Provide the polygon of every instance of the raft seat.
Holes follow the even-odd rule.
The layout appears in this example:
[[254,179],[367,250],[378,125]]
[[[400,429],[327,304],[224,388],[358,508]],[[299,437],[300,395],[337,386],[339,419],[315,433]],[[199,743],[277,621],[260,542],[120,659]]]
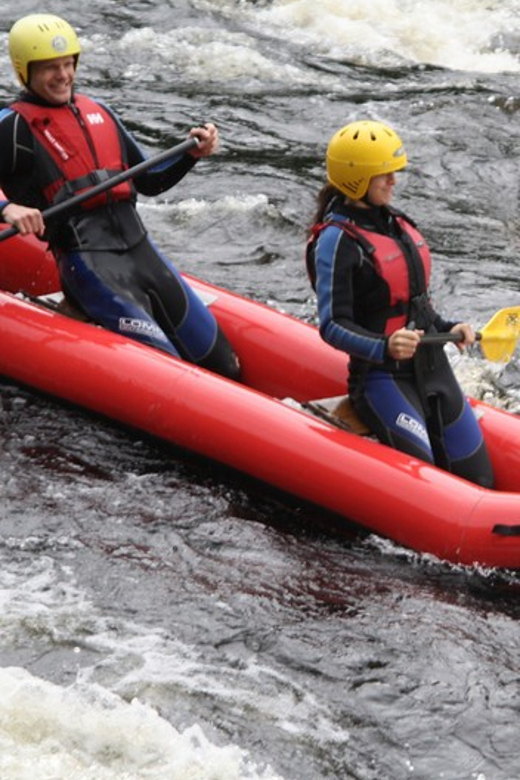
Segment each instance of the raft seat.
[[367,426],[360,420],[353,407],[348,395],[342,395],[326,398],[322,398],[304,402],[300,402],[287,398],[283,399],[283,403],[294,408],[297,408],[334,425],[357,435],[369,438],[376,439]]

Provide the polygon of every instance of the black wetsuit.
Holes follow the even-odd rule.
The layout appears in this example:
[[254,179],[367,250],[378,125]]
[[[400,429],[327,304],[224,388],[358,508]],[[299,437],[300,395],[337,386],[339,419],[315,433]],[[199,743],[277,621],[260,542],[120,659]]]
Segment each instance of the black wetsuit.
[[378,273],[366,244],[345,232],[339,224],[345,221],[372,234],[376,247],[380,236],[390,237],[395,244],[395,252],[405,256],[409,278],[409,299],[402,302],[402,322],[413,320],[416,328],[431,331],[448,332],[455,323],[446,321],[434,311],[428,298],[420,252],[397,219],[397,212],[386,208],[362,209],[346,205],[340,197],[331,203],[323,223],[334,222],[320,229],[308,248],[308,266],[317,294],[320,329],[323,338],[333,346],[349,354],[349,393],[356,412],[381,441],[484,486],[493,487],[493,473],[482,433],[474,414],[457,381],[442,347],[420,345],[413,360],[395,361],[387,353],[387,324],[389,317],[396,316],[396,305],[391,305],[391,292],[387,281]]
[[[63,289],[67,297],[89,317],[105,327],[234,379],[239,377],[238,360],[212,314],[185,280],[148,237],[135,207],[136,198],[112,202],[109,196],[105,205],[89,210],[79,208],[75,214],[47,226],[47,236],[57,260]],[[48,182],[42,180],[41,151],[26,120],[8,106],[0,112],[0,184],[10,201],[44,210],[49,205],[43,193]],[[174,186],[193,167],[195,160],[190,154],[168,161],[139,175],[133,183],[136,192],[152,197]],[[134,139],[126,130],[116,115],[104,104],[99,104],[117,126],[122,159],[129,168],[146,159]],[[45,106],[39,98],[24,93],[19,99]],[[48,107],[48,111],[70,111],[70,106]]]

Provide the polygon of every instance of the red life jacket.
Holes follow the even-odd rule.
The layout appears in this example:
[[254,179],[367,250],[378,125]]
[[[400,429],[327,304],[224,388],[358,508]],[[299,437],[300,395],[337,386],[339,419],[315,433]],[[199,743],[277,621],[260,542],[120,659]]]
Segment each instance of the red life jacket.
[[[409,306],[411,299],[410,270],[404,253],[400,245],[394,238],[364,229],[351,222],[331,220],[313,225],[307,249],[307,269],[313,288],[315,284],[315,270],[311,261],[309,250],[323,229],[332,225],[339,228],[360,244],[376,271],[387,283],[390,293],[390,303],[384,334],[388,335],[407,324]],[[425,240],[419,232],[407,219],[400,215],[396,215],[396,219],[401,228],[414,244],[421,261],[422,268],[418,269],[420,273],[420,289],[415,291],[415,296],[426,296],[431,273],[431,256]]]
[[[82,95],[76,95],[73,104],[61,106],[43,106],[23,101],[14,102],[10,107],[27,121],[35,140],[35,151],[37,168],[44,194],[49,205],[86,189],[114,174],[128,168],[116,122],[100,104]],[[125,182],[83,204],[81,208],[89,210],[114,200],[130,200],[134,193],[131,183]]]

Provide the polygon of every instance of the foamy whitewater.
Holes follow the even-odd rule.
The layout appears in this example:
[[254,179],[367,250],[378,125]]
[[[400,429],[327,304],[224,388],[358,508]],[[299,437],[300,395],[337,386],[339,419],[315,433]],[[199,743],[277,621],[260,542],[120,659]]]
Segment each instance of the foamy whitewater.
[[516,0],[454,0],[374,0],[368,4],[365,0],[319,0],[264,0],[234,3],[229,0],[196,0],[195,5],[203,9],[218,9],[233,19],[245,19],[256,28],[261,27],[264,34],[288,41],[314,54],[373,65],[426,64],[455,69],[486,72],[515,71],[520,70],[518,18],[519,9]]
[[517,27],[518,17],[518,3],[512,0],[488,2],[484,0],[430,0],[378,0],[368,3],[363,0],[322,0],[318,3],[311,0],[274,0],[257,16],[268,27],[291,30],[290,36],[301,45],[339,59],[353,58],[366,64],[394,65],[398,62],[435,65],[455,69],[491,72],[520,70],[519,58],[506,51],[507,43],[514,40],[517,48],[520,38]]
[[78,780],[148,780],[235,780],[250,779],[281,780],[269,771],[259,774],[243,752],[234,746],[221,748],[211,744],[196,725],[179,734],[152,709],[135,700],[127,703],[100,687],[75,685],[65,689],[37,678],[18,668],[0,669],[0,777],[21,780],[61,780],[67,778]]
[[[179,684],[189,686],[191,676],[197,676],[196,651],[122,620],[114,631],[74,584],[72,573],[60,571],[49,556],[42,555],[30,570],[26,568],[24,585],[15,583],[14,566],[0,573],[1,634],[4,642],[16,644],[28,629],[34,636],[52,636],[77,663],[77,679],[70,686],[62,687],[34,676],[22,668],[10,667],[0,669],[0,777],[4,780],[113,780],[240,780],[282,780],[269,769],[256,768],[247,753],[236,746],[217,746],[207,739],[199,726],[195,723],[180,733],[162,718],[154,708],[140,703],[136,698],[127,701],[116,693],[89,681],[89,667],[81,668],[81,655],[86,651],[109,655],[137,681],[143,676],[130,671],[135,659],[153,675],[154,658],[158,660],[164,674],[170,665],[179,678]],[[41,543],[41,539],[34,537],[26,540],[27,547]],[[76,546],[72,540],[62,539],[58,542],[72,549]],[[14,549],[20,541],[12,538],[6,542]],[[124,679],[119,684],[127,688],[129,683]]]

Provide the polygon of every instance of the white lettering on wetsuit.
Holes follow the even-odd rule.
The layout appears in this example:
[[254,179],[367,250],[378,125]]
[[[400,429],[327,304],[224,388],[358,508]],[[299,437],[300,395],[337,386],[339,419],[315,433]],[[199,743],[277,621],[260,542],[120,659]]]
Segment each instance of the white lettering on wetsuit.
[[406,431],[415,435],[427,444],[429,444],[429,438],[425,427],[419,422],[406,413],[401,412],[396,419],[396,425]]
[[167,338],[161,329],[154,323],[135,318],[123,317],[119,319],[119,331],[124,332],[138,334],[149,336],[164,342],[168,342]]

